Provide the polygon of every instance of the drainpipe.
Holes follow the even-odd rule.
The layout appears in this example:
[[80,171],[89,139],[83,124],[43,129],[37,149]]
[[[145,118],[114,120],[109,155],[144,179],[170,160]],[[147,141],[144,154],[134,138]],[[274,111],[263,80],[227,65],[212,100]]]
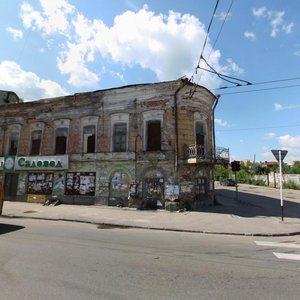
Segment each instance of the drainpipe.
[[215,97],[215,101],[213,106],[212,123],[213,140],[213,159],[215,162],[215,156],[216,158],[215,151],[216,147],[215,146],[215,127],[214,123],[215,118],[214,113],[215,115],[215,109],[218,103],[218,101],[220,97],[220,95],[218,95]]
[[175,91],[174,96],[174,109],[175,127],[175,155],[174,168],[176,174],[178,168],[179,152],[178,132],[178,113],[177,96],[178,92],[185,86],[189,83],[189,80],[187,79],[183,79],[185,80],[181,80],[181,83],[179,88]]
[[[214,173],[214,169],[216,158],[216,154],[215,137],[215,109],[218,103],[220,96],[221,95],[217,95],[216,97],[215,95],[215,101],[213,107],[212,120],[212,124],[213,142],[213,167],[212,171],[213,187],[213,194],[214,194],[215,188]],[[214,197],[214,205],[218,204],[217,203],[215,196],[215,194]]]

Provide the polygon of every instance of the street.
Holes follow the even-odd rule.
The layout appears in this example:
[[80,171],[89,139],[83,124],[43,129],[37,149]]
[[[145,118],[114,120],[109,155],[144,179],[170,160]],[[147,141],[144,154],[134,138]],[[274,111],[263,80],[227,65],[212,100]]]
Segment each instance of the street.
[[188,299],[298,299],[300,291],[300,236],[274,238],[268,237],[249,237],[221,235],[209,235],[194,233],[172,232],[142,229],[125,229],[70,222],[0,218],[0,280],[1,300],[25,299]]

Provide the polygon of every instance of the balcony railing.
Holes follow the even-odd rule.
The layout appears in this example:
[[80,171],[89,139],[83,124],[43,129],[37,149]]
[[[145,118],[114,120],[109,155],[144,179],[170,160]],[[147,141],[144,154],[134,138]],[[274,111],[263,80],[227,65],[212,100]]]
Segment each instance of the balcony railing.
[[185,145],[184,148],[184,159],[189,163],[198,163],[202,161],[206,161],[223,164],[224,163],[229,163],[229,149],[227,148],[220,147],[216,147],[215,152],[214,154],[212,150],[206,150],[204,146],[202,145],[198,145],[192,144],[194,145]]

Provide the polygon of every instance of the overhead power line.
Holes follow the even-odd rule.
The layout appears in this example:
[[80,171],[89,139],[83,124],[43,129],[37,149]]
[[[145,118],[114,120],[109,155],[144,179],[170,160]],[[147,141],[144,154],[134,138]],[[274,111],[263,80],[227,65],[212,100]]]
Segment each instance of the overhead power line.
[[[294,78],[279,79],[275,80],[267,81],[252,83],[251,86],[260,85],[276,83],[281,82],[292,81],[296,80],[300,80],[300,77],[292,77]],[[228,89],[241,87],[245,87],[243,86],[222,86],[224,87],[210,89],[213,91],[215,90]]]
[[274,87],[258,89],[242,91],[232,92],[227,93],[223,93],[219,94],[220,96],[227,95],[238,94],[247,93],[263,91],[275,90],[282,89],[291,88],[300,87],[300,84],[296,84],[298,85],[294,85],[282,86]]
[[232,0],[230,5],[224,18],[222,24],[215,40],[213,44],[213,46],[209,55],[208,58],[210,57],[212,51],[215,47],[221,33],[223,29],[225,23],[228,17],[233,4],[234,0]]
[[273,126],[257,127],[244,128],[236,129],[223,129],[217,130],[215,131],[221,132],[225,132],[238,131],[242,131],[259,130],[271,129],[280,128],[285,128],[300,127],[300,124],[296,124],[292,125],[288,125],[278,126]]
[[202,49],[199,59],[197,67],[200,65],[200,62],[206,45],[210,29],[214,18],[216,13],[219,2],[219,0],[217,0],[212,16],[207,30],[206,35]]

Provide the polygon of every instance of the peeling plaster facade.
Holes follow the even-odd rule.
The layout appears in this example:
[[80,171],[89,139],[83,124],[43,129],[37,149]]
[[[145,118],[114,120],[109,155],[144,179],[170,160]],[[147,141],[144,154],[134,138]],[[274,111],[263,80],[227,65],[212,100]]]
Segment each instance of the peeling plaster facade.
[[214,128],[213,111],[218,99],[204,87],[194,85],[183,79],[173,81],[150,84],[141,84],[83,93],[61,97],[1,106],[0,115],[0,180],[4,182],[5,200],[28,201],[43,201],[48,198],[55,196],[64,203],[94,205],[118,205],[142,208],[166,207],[170,200],[180,200],[195,210],[200,206],[213,204],[214,197],[213,168],[215,163]]

